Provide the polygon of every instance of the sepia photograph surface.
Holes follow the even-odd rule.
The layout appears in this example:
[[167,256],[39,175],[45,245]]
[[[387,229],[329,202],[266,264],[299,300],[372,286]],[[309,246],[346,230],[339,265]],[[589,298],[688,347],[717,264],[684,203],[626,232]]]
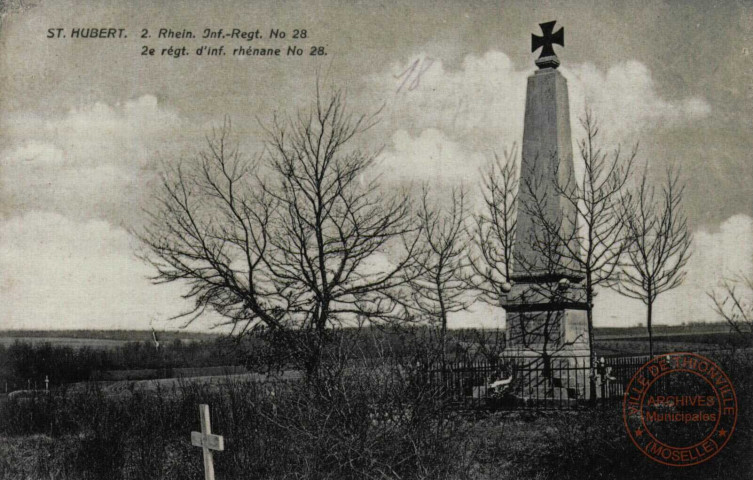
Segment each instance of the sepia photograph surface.
[[743,1],[319,1],[3,0],[0,8],[0,479],[690,479],[753,478],[753,56],[753,4]]

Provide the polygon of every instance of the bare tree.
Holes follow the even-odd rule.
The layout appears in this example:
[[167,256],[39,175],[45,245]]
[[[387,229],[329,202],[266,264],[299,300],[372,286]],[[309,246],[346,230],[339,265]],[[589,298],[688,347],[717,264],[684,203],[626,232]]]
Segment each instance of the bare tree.
[[439,323],[440,327],[440,347],[444,358],[446,347],[448,314],[466,309],[470,303],[463,274],[466,266],[466,253],[468,245],[468,233],[466,227],[467,210],[464,189],[453,187],[447,208],[442,208],[441,202],[431,201],[428,188],[425,184],[422,192],[421,207],[418,213],[419,224],[421,231],[421,250],[416,256],[417,267],[419,272],[412,281],[415,307],[421,315]]
[[[630,203],[630,195],[626,188],[637,152],[637,145],[625,156],[619,146],[612,152],[606,152],[599,145],[599,126],[591,111],[587,110],[581,124],[586,134],[579,144],[579,153],[584,171],[582,176],[567,175],[552,185],[542,185],[536,182],[535,172],[523,186],[529,200],[520,204],[534,219],[533,239],[534,248],[546,262],[554,263],[559,276],[581,276],[587,316],[589,348],[592,366],[596,364],[593,334],[593,307],[597,287],[613,285],[617,269],[630,244],[626,222],[622,215],[624,205]],[[561,207],[556,215],[552,215],[553,210],[549,204],[555,198],[559,199]],[[591,377],[591,396],[595,399],[596,390],[595,377]],[[540,265],[530,265],[529,269],[540,270]],[[554,162],[554,168],[558,169],[559,162]],[[561,178],[556,170],[554,178]]]
[[[179,282],[189,285],[185,297],[193,300],[196,307],[185,315],[189,323],[209,309],[222,315],[238,335],[260,326],[285,334],[289,342],[297,344],[307,370],[316,373],[326,329],[360,315],[374,321],[400,318],[407,299],[400,288],[407,285],[406,267],[412,263],[416,238],[409,200],[405,194],[388,195],[370,173],[377,153],[364,151],[352,144],[375,124],[375,115],[354,115],[349,113],[342,92],[335,92],[326,100],[318,90],[311,108],[283,121],[276,117],[266,129],[267,143],[264,155],[249,161],[231,141],[229,121],[207,138],[207,148],[196,157],[185,161],[165,174],[158,206],[151,213],[151,222],[140,237],[148,248],[144,256],[157,270],[156,283]],[[394,256],[386,266],[374,264],[380,257],[385,259],[389,248]]]
[[518,174],[515,164],[517,148],[505,152],[504,161],[494,154],[494,159],[483,174],[482,189],[484,202],[482,212],[475,215],[475,227],[472,241],[473,253],[469,256],[470,274],[468,278],[469,286],[479,293],[479,299],[490,305],[499,306],[503,298],[510,291],[513,256],[513,248],[517,226]]
[[740,275],[736,278],[726,279],[720,288],[708,294],[713,302],[716,311],[729,325],[734,333],[738,335],[747,346],[753,344],[753,276]]
[[621,269],[616,287],[618,292],[630,298],[640,300],[647,306],[647,326],[650,355],[654,355],[652,324],[654,303],[658,295],[675,288],[683,282],[686,272],[684,268],[691,254],[691,235],[688,229],[687,220],[682,209],[684,186],[680,184],[679,172],[669,168],[666,175],[666,182],[662,187],[661,201],[656,199],[655,188],[649,185],[645,171],[633,197],[634,201],[624,213],[627,222],[630,247],[627,252],[625,265]]

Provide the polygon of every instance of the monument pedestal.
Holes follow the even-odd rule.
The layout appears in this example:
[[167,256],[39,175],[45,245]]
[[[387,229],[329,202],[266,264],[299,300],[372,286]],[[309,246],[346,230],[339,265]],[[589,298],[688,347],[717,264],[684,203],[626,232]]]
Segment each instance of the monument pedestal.
[[590,397],[589,381],[591,373],[591,364],[585,294],[580,284],[581,278],[560,274],[550,275],[522,276],[511,287],[502,305],[506,312],[506,347],[503,356],[517,371],[524,398],[540,401],[570,400],[579,401]]
[[506,312],[507,338],[507,350],[516,352],[519,356],[544,355],[575,356],[589,356],[588,346],[589,342],[585,297],[582,287],[571,281],[580,282],[581,278],[564,276],[539,276],[525,279],[512,285],[502,305]]
[[589,383],[591,372],[586,306],[582,301],[582,288],[571,287],[555,296],[543,295],[539,291],[550,292],[557,289],[546,282],[542,281],[538,283],[518,284],[513,286],[504,305],[507,312],[507,344],[503,356],[517,374],[523,399],[538,402],[579,401],[590,398]]

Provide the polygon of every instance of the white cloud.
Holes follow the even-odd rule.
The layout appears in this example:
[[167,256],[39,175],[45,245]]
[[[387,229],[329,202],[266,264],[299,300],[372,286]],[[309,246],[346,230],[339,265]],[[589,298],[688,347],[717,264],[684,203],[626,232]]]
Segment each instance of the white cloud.
[[3,273],[0,284],[1,328],[148,328],[150,319],[162,320],[179,312],[187,306],[179,296],[181,292],[177,286],[153,286],[147,277],[154,272],[133,255],[134,240],[126,231],[99,220],[78,222],[54,213],[35,211],[0,221],[0,236],[4,245],[0,252],[0,269]]
[[[432,128],[438,129],[455,140],[463,139],[465,146],[486,149],[498,148],[517,140],[518,132],[522,130],[525,93],[525,78],[529,72],[516,70],[507,56],[500,52],[488,52],[483,56],[467,55],[458,71],[447,70],[441,60],[428,58],[425,54],[419,54],[405,63],[396,63],[386,72],[371,79],[374,95],[388,99],[385,115],[402,128],[419,131]],[[415,63],[416,67],[408,79],[402,75]],[[486,144],[473,145],[481,140],[494,142]]]
[[624,136],[629,136],[664,125],[673,125],[693,121],[706,116],[710,113],[710,105],[702,98],[690,97],[674,102],[661,98],[657,91],[649,69],[643,64],[634,60],[628,60],[612,66],[606,71],[600,70],[592,64],[573,65],[563,69],[563,73],[569,81],[573,126],[577,125],[576,118],[582,116],[586,104],[594,111],[603,127],[618,140],[625,140]]
[[[481,150],[496,149],[521,141],[525,101],[526,79],[535,69],[516,69],[507,55],[497,51],[490,51],[481,56],[467,55],[458,70],[447,69],[441,60],[428,58],[425,54],[418,54],[404,63],[396,63],[387,71],[370,79],[376,96],[388,99],[385,115],[403,128],[413,130],[438,129],[454,141],[461,141],[467,147]],[[590,64],[568,64],[561,69],[569,84],[571,120],[574,137],[579,135],[578,119],[584,112],[586,101],[598,116],[604,129],[617,133],[616,138],[623,139],[643,130],[661,125],[673,125],[701,118],[709,114],[711,108],[704,99],[693,97],[672,101],[662,98],[658,92],[648,68],[638,61],[628,60],[611,66],[605,71]]]
[[715,284],[723,278],[739,273],[748,273],[753,272],[753,218],[743,214],[739,214],[729,218],[720,225],[718,230],[701,229],[694,235],[693,244],[695,253],[689,264],[689,275],[704,280],[704,284],[709,285]]
[[166,135],[173,141],[172,137],[180,126],[180,120],[176,113],[162,107],[158,103],[157,98],[151,95],[145,95],[139,98],[112,105],[99,102],[72,109],[64,118],[45,122],[45,130],[64,151],[67,157],[79,164],[117,163],[123,165],[140,165],[154,161],[153,155],[160,142]]
[[1,159],[2,164],[5,168],[13,164],[8,160],[11,158],[28,165],[41,166],[48,167],[62,164],[64,161],[64,156],[62,150],[55,146],[48,143],[32,140],[19,146],[6,157]]
[[483,155],[464,148],[461,144],[450,139],[439,130],[435,129],[425,129],[419,136],[414,137],[404,130],[397,131],[392,137],[391,148],[382,155],[381,166],[387,178],[393,181],[415,181],[432,180],[442,185],[450,185],[471,182],[475,184],[478,180],[478,171],[487,162]]
[[79,218],[105,218],[119,222],[139,211],[139,203],[145,195],[148,182],[154,175],[158,152],[171,151],[179,141],[182,122],[176,113],[159,105],[155,96],[146,95],[137,99],[111,105],[99,102],[73,109],[61,118],[44,120],[40,118],[26,116],[17,118],[11,128],[12,137],[18,139],[15,145],[11,145],[0,154],[2,202],[14,214],[35,210],[50,210]]
[[[687,265],[687,276],[683,285],[662,295],[657,299],[654,320],[658,324],[680,324],[684,322],[706,322],[719,321],[712,309],[712,305],[707,294],[717,287],[722,279],[740,274],[753,274],[753,218],[740,214],[731,217],[724,221],[716,231],[701,229],[695,232],[693,240],[693,253]],[[612,291],[603,290],[596,301],[595,318],[597,325],[613,325],[632,326],[639,322],[645,323],[646,310],[643,304],[637,301],[630,301]]]

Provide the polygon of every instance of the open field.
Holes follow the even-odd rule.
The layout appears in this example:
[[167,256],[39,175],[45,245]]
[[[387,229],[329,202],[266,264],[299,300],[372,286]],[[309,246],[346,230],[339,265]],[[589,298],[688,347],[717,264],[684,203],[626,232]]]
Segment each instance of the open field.
[[[686,334],[710,334],[729,333],[730,329],[729,325],[723,322],[716,322],[712,323],[695,323],[683,325],[653,325],[653,331],[655,336]],[[595,327],[595,338],[601,338],[628,337],[647,337],[647,331],[645,326],[634,326],[630,327]]]
[[[17,339],[24,341],[58,342],[65,343],[75,340],[90,341],[97,340],[127,342],[151,342],[153,333],[149,330],[0,330],[0,342],[12,342]],[[726,334],[731,331],[726,323],[712,323],[677,325],[655,325],[653,330],[656,337],[666,336],[689,335],[706,336],[716,334]],[[646,327],[631,326],[633,327],[596,327],[594,331],[596,339],[639,338],[647,337]],[[158,330],[157,334],[161,342],[168,342],[178,339],[185,341],[208,341],[223,337],[222,334],[212,333],[194,332],[182,330],[168,331]],[[456,335],[468,331],[464,329],[455,329],[450,331],[450,335]]]
[[[730,332],[729,326],[725,324],[698,324],[685,326],[659,326],[655,329],[653,337],[655,352],[671,352],[686,351],[702,353],[731,348],[743,348],[747,346],[744,339],[734,333]],[[596,329],[595,336],[595,344],[598,355],[640,355],[649,353],[649,338],[645,328],[638,328],[632,327],[623,329],[611,328]]]
[[[160,350],[155,349],[151,339],[151,331],[39,331],[35,332],[7,331],[0,336],[0,385],[7,384],[10,391],[36,385],[40,387],[48,376],[53,386],[85,381],[151,380],[160,378],[219,375],[227,373],[242,373],[248,369],[254,372],[258,363],[266,360],[257,356],[257,352],[264,352],[258,341],[249,338],[240,343],[218,335],[186,332],[159,332]],[[723,324],[698,324],[686,326],[656,326],[655,344],[657,352],[685,351],[708,352],[732,346],[741,347]],[[648,353],[648,341],[644,328],[596,328],[595,342],[597,355],[642,355]],[[448,333],[448,342],[454,356],[489,355],[504,348],[504,335],[502,331],[487,331],[483,339],[477,330],[453,330]],[[372,331],[373,335],[396,355],[411,355],[411,344],[398,335],[383,331]],[[369,345],[362,345],[364,355],[374,355]],[[427,333],[419,329],[412,333],[416,340]],[[482,341],[487,341],[485,348],[478,348]],[[283,370],[288,366],[279,365]]]
[[[47,343],[58,346],[101,348],[111,348],[121,346],[129,342],[152,342],[152,332],[147,330],[31,330],[0,330],[0,345],[9,345],[17,341],[29,343],[37,345]],[[654,338],[658,341],[668,342],[711,343],[727,344],[734,337],[730,332],[728,325],[721,323],[708,323],[706,324],[674,325],[658,325],[654,327]],[[647,341],[648,337],[645,327],[596,327],[594,336],[597,341],[623,340],[628,341]],[[157,331],[160,343],[166,344],[175,340],[187,341],[212,341],[224,337],[220,334],[179,331]],[[458,329],[449,331],[450,338],[463,337],[470,330]]]
[[91,338],[61,337],[38,336],[30,337],[25,337],[21,336],[13,337],[0,336],[0,345],[9,346],[16,342],[22,342],[34,345],[38,345],[49,344],[57,346],[62,346],[76,348],[81,348],[85,347],[99,349],[110,349],[122,346],[129,342],[128,340],[123,340]]
[[[0,330],[0,342],[12,342],[16,340],[34,342],[49,342],[55,344],[67,344],[74,340],[90,341],[99,340],[103,341],[105,346],[109,342],[119,342],[111,345],[119,345],[126,342],[152,342],[152,334],[151,330]],[[157,331],[160,342],[168,342],[177,339],[184,341],[199,341],[214,340],[222,335],[207,333],[183,331]]]
[[[712,341],[699,341],[696,337],[684,339],[683,338],[661,339],[654,339],[654,351],[658,353],[675,352],[693,352],[697,353],[710,352],[714,352],[720,350],[726,350],[730,348],[730,344],[721,342],[717,343]],[[647,355],[649,352],[649,347],[648,340],[638,339],[603,340],[595,339],[595,347],[597,355]]]
[[753,438],[752,410],[753,358],[739,354],[720,362],[734,382],[740,404],[740,415],[731,441],[717,457],[702,465],[681,469],[663,466],[650,461],[633,446],[624,430],[619,402],[596,409],[565,412],[459,412],[446,408],[441,399],[419,385],[385,382],[385,373],[339,377],[321,384],[293,382],[272,394],[264,384],[230,381],[216,389],[200,383],[176,385],[174,395],[156,395],[143,389],[123,397],[109,397],[86,390],[73,397],[41,395],[24,402],[11,400],[0,405],[0,479],[145,479],[202,479],[200,451],[190,445],[189,432],[197,428],[197,404],[206,402],[211,406],[213,431],[225,437],[226,450],[214,456],[219,479],[333,478],[338,479],[384,478],[453,480],[460,479],[578,480],[595,478],[633,480],[637,478],[706,480],[753,477],[753,458],[748,451]]
[[[302,478],[362,479],[366,477],[414,479],[520,479],[524,480],[605,478],[710,479],[753,477],[753,458],[748,454],[753,435],[751,420],[753,385],[753,355],[742,349],[733,355],[721,350],[722,331],[691,332],[690,338],[671,331],[658,336],[657,350],[716,349],[722,364],[734,383],[740,403],[740,417],[732,441],[717,458],[696,468],[679,470],[656,465],[636,450],[625,433],[618,401],[590,410],[543,412],[488,412],[457,410],[422,383],[397,370],[360,369],[357,375],[347,370],[330,377],[305,382],[298,372],[288,370],[275,377],[250,372],[216,376],[218,367],[168,370],[178,378],[70,383],[50,392],[22,392],[0,400],[0,480],[75,479],[202,479],[201,454],[190,443],[190,431],[197,429],[199,403],[208,403],[212,410],[213,431],[225,436],[226,450],[216,456],[218,479],[256,478],[261,479]],[[641,354],[648,346],[638,331],[613,336],[596,340],[601,353],[611,348],[625,354]],[[197,351],[216,342],[191,342],[186,361],[195,360]],[[138,347],[135,359],[153,355],[156,349]],[[136,374],[138,370],[113,370],[113,376]]]

